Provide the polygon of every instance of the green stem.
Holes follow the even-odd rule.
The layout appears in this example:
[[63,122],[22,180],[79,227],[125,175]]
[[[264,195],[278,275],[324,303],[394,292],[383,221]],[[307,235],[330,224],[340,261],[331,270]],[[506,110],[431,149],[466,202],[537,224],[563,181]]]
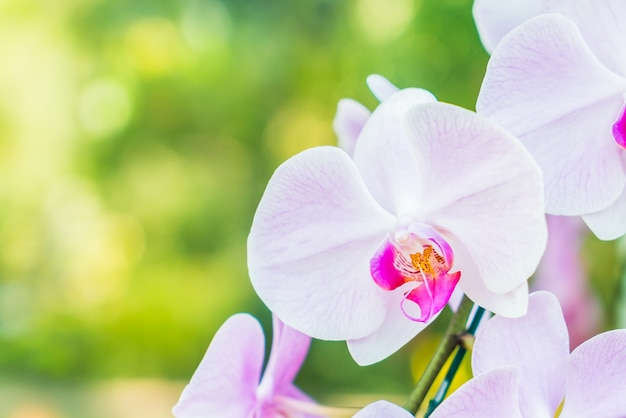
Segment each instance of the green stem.
[[404,408],[415,415],[426,396],[428,391],[434,382],[439,373],[459,342],[459,335],[464,331],[473,303],[465,295],[458,309],[453,315],[443,338],[426,368],[409,397],[408,401],[405,403]]
[[[429,403],[425,418],[428,418],[438,405],[442,402],[446,395],[465,355],[468,349],[465,346],[461,345],[458,349],[445,377],[434,398]],[[470,325],[467,330],[467,334],[474,335],[485,311],[483,307],[477,307]]]

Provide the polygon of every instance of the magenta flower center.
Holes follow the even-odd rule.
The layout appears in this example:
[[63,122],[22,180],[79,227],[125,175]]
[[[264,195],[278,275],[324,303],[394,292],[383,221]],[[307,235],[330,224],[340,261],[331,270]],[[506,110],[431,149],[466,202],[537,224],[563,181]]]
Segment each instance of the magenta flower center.
[[370,261],[370,272],[375,283],[384,290],[391,291],[401,288],[403,295],[400,308],[406,317],[414,321],[425,322],[440,311],[449,300],[461,276],[461,271],[450,273],[453,262],[453,251],[445,239],[433,228],[425,224],[413,223],[406,230],[397,232],[392,240],[389,236],[380,247]]
[[622,149],[626,149],[626,104],[620,111],[617,121],[613,124],[612,129],[612,133],[614,138],[616,142]]

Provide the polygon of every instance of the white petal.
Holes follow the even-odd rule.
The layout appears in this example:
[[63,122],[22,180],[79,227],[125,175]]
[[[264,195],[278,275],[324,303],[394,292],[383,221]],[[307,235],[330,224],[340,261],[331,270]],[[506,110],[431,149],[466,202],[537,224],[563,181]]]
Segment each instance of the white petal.
[[366,81],[368,86],[370,90],[381,103],[392,95],[399,91],[399,89],[383,76],[376,74],[368,76]]
[[626,330],[613,330],[596,336],[584,343],[572,352],[568,364],[565,400],[561,417],[565,418],[580,417],[622,417],[626,415],[626,396],[624,396],[624,382],[626,382]]
[[581,31],[585,40],[599,59],[611,70],[622,75],[626,75],[626,46],[623,40],[626,36],[626,3],[622,0],[549,0],[547,4],[547,10],[561,13],[574,21]]
[[547,237],[543,204],[543,184],[540,170],[519,141],[500,127],[468,110],[444,103],[431,103],[416,107],[407,114],[405,130],[411,135],[411,144],[418,169],[420,182],[417,188],[420,192],[416,213],[419,221],[427,223],[459,241],[470,254],[480,274],[475,280],[483,280],[485,285],[491,292],[501,294],[508,293],[522,285],[535,270],[544,250]]
[[555,296],[547,292],[536,292],[530,296],[528,312],[524,317],[513,319],[496,316],[483,325],[476,336],[472,357],[472,369],[474,373],[482,373],[505,366],[516,366],[520,372],[520,409],[524,417],[552,417],[563,398],[565,387],[565,373],[569,349],[568,333],[559,303]]
[[509,318],[514,318],[522,316],[526,314],[528,305],[528,283],[525,281],[518,287],[506,293],[500,294],[495,293],[488,289],[484,283],[481,274],[476,267],[471,257],[461,244],[451,243],[455,249],[455,266],[453,270],[459,269],[462,272],[460,281],[457,288],[462,290],[473,302],[494,313]]
[[519,371],[513,367],[502,367],[474,377],[450,395],[442,404],[437,407],[430,417],[435,418],[522,418],[518,405]]
[[621,193],[617,200],[606,209],[594,213],[583,215],[582,218],[587,225],[596,236],[602,240],[612,240],[620,237],[626,233],[626,190]]
[[369,272],[369,261],[388,232],[395,228],[395,218],[378,206],[366,189],[353,162],[345,152],[333,147],[321,147],[307,150],[293,157],[280,166],[271,178],[255,215],[248,241],[248,267],[253,286],[266,305],[286,324],[306,334],[319,339],[340,340],[364,337],[377,329],[384,318],[386,292],[375,284]]
[[363,409],[353,416],[353,418],[411,418],[414,416],[406,410],[398,406],[386,401],[378,401],[368,405]]
[[369,190],[380,205],[391,213],[398,214],[409,212],[418,205],[421,199],[418,168],[416,158],[410,146],[404,122],[405,116],[410,109],[424,104],[424,94],[422,89],[404,89],[391,96],[377,107],[365,125],[359,138],[354,154],[354,160]]
[[423,323],[410,320],[403,314],[400,308],[400,303],[403,298],[404,288],[401,287],[392,292],[386,302],[386,315],[384,321],[375,332],[363,338],[350,340],[347,341],[349,351],[356,362],[362,366],[373,364],[385,359],[402,347],[435,320],[438,314],[434,315],[427,323]]
[[481,41],[486,50],[491,53],[503,37],[516,27],[528,19],[541,13],[543,8],[543,0],[475,0],[472,11]]
[[626,181],[619,150],[612,136],[612,125],[617,119],[623,102],[622,94],[626,89],[626,80],[611,72],[594,57],[573,22],[563,16],[550,14],[533,18],[513,31],[499,44],[490,60],[477,103],[478,112],[500,124],[522,140],[543,170],[546,190],[546,212],[558,215],[578,215],[602,210],[616,200]]

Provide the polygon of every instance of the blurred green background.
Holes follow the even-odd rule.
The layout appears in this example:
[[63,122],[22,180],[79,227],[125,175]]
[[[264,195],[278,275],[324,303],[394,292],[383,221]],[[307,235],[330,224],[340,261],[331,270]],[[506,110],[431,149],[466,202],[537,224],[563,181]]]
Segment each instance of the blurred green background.
[[[255,207],[273,170],[288,157],[308,147],[336,142],[331,126],[338,99],[351,96],[372,108],[377,104],[365,86],[366,75],[382,74],[400,87],[418,86],[429,89],[441,100],[472,108],[488,58],[478,41],[468,0],[0,0],[0,333],[0,417],[167,417],[185,382],[191,376],[217,328],[234,312],[249,312],[260,318],[269,333],[270,315],[256,297],[247,278],[245,242]],[[315,397],[332,400],[335,394],[366,393],[401,397],[409,391],[414,374],[428,357],[436,341],[426,336],[379,365],[361,369],[352,362],[343,343],[315,342],[298,382]]]

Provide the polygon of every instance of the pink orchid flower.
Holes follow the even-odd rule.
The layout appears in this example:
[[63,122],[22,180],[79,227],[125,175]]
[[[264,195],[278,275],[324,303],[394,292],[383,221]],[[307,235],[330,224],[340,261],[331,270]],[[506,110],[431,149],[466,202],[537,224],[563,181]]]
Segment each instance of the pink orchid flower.
[[[496,122],[521,139],[544,172],[546,192],[546,213],[571,216],[580,215],[597,237],[604,240],[614,239],[626,233],[626,126],[625,105],[626,83],[626,44],[623,40],[626,29],[626,2],[617,0],[553,0],[541,2],[541,8],[533,8],[536,2],[532,2],[528,14],[545,12],[527,20],[502,38],[493,51],[477,102],[478,113]],[[489,19],[479,24],[483,39],[489,38],[486,34]]]
[[491,319],[478,331],[472,354],[472,367],[475,377],[458,389],[435,410],[430,418],[503,418],[554,418],[594,417],[617,418],[626,416],[626,399],[623,388],[626,377],[626,330],[614,330],[596,336],[582,344],[570,354],[567,330],[559,303],[555,296],[547,292],[536,292],[531,295],[527,315],[521,318],[511,319],[497,316]]
[[322,416],[315,413],[316,404],[292,383],[306,356],[310,343],[310,338],[287,326],[274,317],[274,332],[270,356],[261,380],[261,372],[264,360],[265,341],[262,329],[257,320],[248,314],[236,314],[228,319],[216,333],[204,357],[173,410],[174,415],[178,418],[202,418],[213,417],[236,418],[313,418]]
[[424,100],[423,90],[405,89],[387,96],[366,121],[356,141],[353,157],[333,146],[309,149],[285,161],[272,176],[255,215],[248,241],[248,266],[253,286],[266,305],[289,325],[313,337],[326,340],[347,340],[352,357],[360,364],[371,364],[390,356],[434,320],[458,285],[473,301],[490,310],[506,316],[524,315],[527,302],[527,278],[532,274],[543,251],[546,239],[541,175],[538,168],[518,141],[504,130],[473,113],[452,105]]

